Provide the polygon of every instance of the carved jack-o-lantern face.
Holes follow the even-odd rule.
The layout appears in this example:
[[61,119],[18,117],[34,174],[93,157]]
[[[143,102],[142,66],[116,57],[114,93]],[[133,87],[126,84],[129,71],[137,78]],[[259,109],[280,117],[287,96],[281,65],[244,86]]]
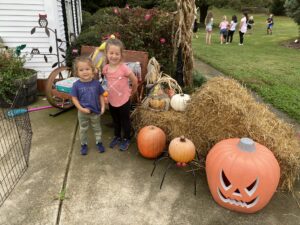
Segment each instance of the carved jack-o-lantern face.
[[[227,177],[226,176],[223,170],[220,173],[220,179],[221,187],[217,189],[217,193],[219,197],[224,203],[228,203],[232,205],[243,207],[249,209],[253,207],[257,204],[259,200],[259,196],[256,196],[255,194],[257,190],[259,183],[259,178],[255,179],[249,186],[243,187],[237,187],[231,183]],[[229,192],[232,197],[233,198],[228,197],[227,198]],[[248,199],[248,198],[252,198],[253,199]],[[240,199],[244,199],[244,201],[242,200]]]
[[215,145],[210,151],[206,160],[206,170],[209,187],[215,201],[222,206],[239,212],[252,213],[262,209],[270,200],[276,189],[279,182],[280,170],[278,163],[271,151],[259,144],[254,142],[250,139],[246,138],[238,139],[237,138],[224,140]]

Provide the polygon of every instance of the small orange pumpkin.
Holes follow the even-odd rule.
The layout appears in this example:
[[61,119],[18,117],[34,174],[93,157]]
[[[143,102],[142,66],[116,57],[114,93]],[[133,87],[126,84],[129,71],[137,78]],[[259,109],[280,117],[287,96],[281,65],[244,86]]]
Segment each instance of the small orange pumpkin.
[[143,127],[138,133],[137,137],[137,141],[138,149],[140,153],[143,157],[152,159],[158,157],[163,151],[166,145],[166,136],[163,130],[155,126],[151,125],[149,126]]
[[220,205],[224,207],[235,211],[247,213],[253,213],[263,208],[271,199],[278,185],[280,176],[280,168],[278,163],[272,152],[264,146],[248,138],[234,138],[224,140],[218,143],[212,148],[207,156],[206,163],[206,172],[210,191],[215,201]]
[[192,141],[191,141],[183,136],[175,138],[170,142],[169,147],[169,154],[171,158],[175,161],[184,165],[183,163],[187,163],[191,161],[195,158],[196,150],[195,151],[195,146]]
[[106,91],[101,95],[104,97],[108,97],[108,92]]

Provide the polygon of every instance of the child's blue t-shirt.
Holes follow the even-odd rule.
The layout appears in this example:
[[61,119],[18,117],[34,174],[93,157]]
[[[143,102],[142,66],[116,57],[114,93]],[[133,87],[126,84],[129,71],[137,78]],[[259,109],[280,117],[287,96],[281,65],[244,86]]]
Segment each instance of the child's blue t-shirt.
[[101,108],[100,102],[99,100],[99,96],[103,94],[104,90],[98,80],[93,80],[89,82],[83,82],[79,80],[73,84],[71,92],[71,95],[77,98],[79,102],[82,107],[90,109],[92,113],[100,114]]

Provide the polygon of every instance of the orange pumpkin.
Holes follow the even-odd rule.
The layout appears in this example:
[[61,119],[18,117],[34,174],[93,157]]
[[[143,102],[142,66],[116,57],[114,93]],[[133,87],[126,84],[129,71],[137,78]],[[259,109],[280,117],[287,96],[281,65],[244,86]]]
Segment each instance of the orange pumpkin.
[[170,142],[169,147],[169,154],[172,159],[177,162],[182,164],[178,164],[184,166],[186,162],[187,163],[191,161],[195,158],[196,150],[195,151],[195,146],[192,141],[191,141],[183,136],[175,138]]
[[272,152],[264,146],[248,138],[234,138],[221,141],[212,148],[207,156],[206,163],[206,171],[209,188],[214,200],[220,205],[224,207],[235,211],[247,213],[253,213],[261,209],[266,206],[272,197],[278,185],[280,176],[280,168],[278,163]]
[[107,97],[108,96],[108,92],[107,91],[103,91],[105,92],[102,94],[103,97]]
[[157,157],[162,154],[163,151],[166,145],[166,136],[163,130],[155,126],[150,125],[150,126],[143,127],[138,133],[137,137],[137,141],[138,149],[140,153],[143,157],[152,159]]

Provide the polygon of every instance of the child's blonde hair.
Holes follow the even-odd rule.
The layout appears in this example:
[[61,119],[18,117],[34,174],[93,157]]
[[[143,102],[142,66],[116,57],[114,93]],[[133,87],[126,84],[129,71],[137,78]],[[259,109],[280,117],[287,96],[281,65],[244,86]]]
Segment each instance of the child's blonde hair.
[[213,15],[211,11],[209,11],[205,19],[205,25],[206,25],[211,22],[211,20],[213,17]]
[[223,17],[224,22],[226,19],[227,21],[227,16],[225,14]]
[[116,46],[120,48],[121,55],[121,59],[123,59],[123,52],[125,48],[123,42],[116,38],[111,38],[106,41],[105,53],[107,54],[108,51],[110,46]]
[[78,63],[80,62],[84,62],[88,64],[92,69],[92,72],[95,73],[95,67],[92,61],[92,59],[86,56],[78,56],[80,57],[76,57],[73,63],[73,74],[76,76],[78,76]]

